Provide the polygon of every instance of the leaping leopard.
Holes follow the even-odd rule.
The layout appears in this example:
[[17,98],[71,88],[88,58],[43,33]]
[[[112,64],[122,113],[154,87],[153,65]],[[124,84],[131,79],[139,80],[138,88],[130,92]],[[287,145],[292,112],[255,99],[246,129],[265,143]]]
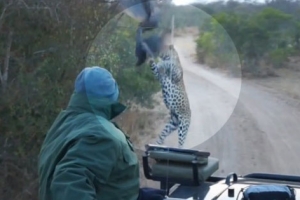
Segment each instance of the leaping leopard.
[[159,82],[161,86],[162,90],[163,100],[168,110],[170,115],[169,122],[167,123],[157,139],[156,143],[160,145],[164,144],[165,138],[169,135],[176,130],[178,130],[178,147],[182,148],[185,142],[190,125],[191,121],[191,113],[189,101],[186,91],[183,78],[183,71],[178,54],[173,45],[169,45],[159,54],[159,61],[155,62],[153,58],[149,58],[149,63],[152,71],[155,77]]

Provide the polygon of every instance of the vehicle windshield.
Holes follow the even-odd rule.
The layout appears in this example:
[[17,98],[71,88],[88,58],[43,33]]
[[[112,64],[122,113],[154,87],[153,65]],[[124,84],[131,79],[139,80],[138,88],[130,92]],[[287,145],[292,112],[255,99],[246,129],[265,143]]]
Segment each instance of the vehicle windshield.
[[[37,199],[38,189],[37,160],[45,135],[54,122],[59,113],[67,107],[74,88],[74,82],[77,75],[85,66],[101,66],[110,71],[118,83],[120,92],[120,102],[127,106],[127,110],[119,116],[113,119],[130,138],[140,159],[141,184],[145,186],[157,186],[158,183],[147,180],[143,174],[141,157],[147,144],[159,144],[177,149],[183,140],[183,149],[194,149],[210,152],[210,156],[219,159],[219,168],[213,175],[224,176],[232,172],[242,175],[256,172],[292,175],[300,175],[300,164],[299,160],[300,142],[300,0],[236,1],[204,1],[170,0],[159,3],[160,19],[158,28],[143,33],[143,39],[155,35],[163,37],[164,30],[171,30],[168,36],[168,43],[174,45],[175,54],[171,54],[171,60],[178,55],[177,65],[180,72],[165,73],[161,71],[155,74],[148,58],[141,66],[136,66],[136,36],[139,22],[131,16],[120,11],[113,1],[68,1],[48,0],[42,1],[26,0],[22,1],[6,0],[0,2],[0,142],[0,189],[0,196],[6,199]],[[156,58],[155,63],[163,62]]]

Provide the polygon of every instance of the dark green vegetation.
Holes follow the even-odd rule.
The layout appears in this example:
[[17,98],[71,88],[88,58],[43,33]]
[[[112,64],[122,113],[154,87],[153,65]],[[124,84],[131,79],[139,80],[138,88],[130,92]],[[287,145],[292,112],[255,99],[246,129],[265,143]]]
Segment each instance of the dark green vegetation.
[[233,1],[229,1],[226,3],[218,2],[205,5],[195,5],[210,14],[213,18],[207,18],[204,23],[200,26],[200,35],[197,41],[197,53],[199,61],[207,64],[212,67],[225,67],[229,57],[228,52],[235,52],[232,50],[228,51],[230,43],[234,45],[239,57],[241,64],[243,75],[266,76],[274,75],[274,69],[284,67],[290,56],[299,55],[300,45],[300,1],[282,0],[269,1],[265,4],[241,3]]
[[[59,112],[67,106],[70,95],[73,91],[74,80],[79,71],[86,66],[95,65],[106,67],[113,73],[120,85],[122,102],[150,105],[149,96],[159,90],[154,82],[149,68],[142,66],[139,70],[134,67],[135,62],[133,36],[134,30],[109,27],[113,28],[101,36],[108,37],[101,40],[100,31],[109,21],[118,13],[113,5],[110,9],[107,4],[96,1],[73,1],[48,0],[44,1],[30,0],[1,0],[0,5],[0,120],[0,199],[15,200],[29,199],[33,200],[37,199],[37,156],[45,134]],[[96,52],[97,60],[91,59],[91,55]],[[123,18],[118,26],[125,26]],[[136,29],[136,23],[131,26]]]

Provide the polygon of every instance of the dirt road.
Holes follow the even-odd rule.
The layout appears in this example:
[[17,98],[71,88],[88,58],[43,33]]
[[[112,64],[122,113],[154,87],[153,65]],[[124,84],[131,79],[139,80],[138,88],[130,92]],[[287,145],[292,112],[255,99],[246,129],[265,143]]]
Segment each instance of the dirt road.
[[[194,44],[191,37],[185,37],[175,39],[175,44],[180,56],[184,69],[184,77],[186,87],[190,101],[192,112],[192,123],[185,147],[211,151],[213,157],[220,158],[220,168],[216,175],[225,175],[233,171],[241,174],[255,172],[282,173],[287,174],[300,174],[300,110],[297,103],[291,104],[292,100],[274,90],[269,90],[257,84],[252,80],[244,80],[229,78],[207,69],[193,61],[191,54],[194,54]],[[166,140],[166,145],[177,146],[177,134],[173,134]]]

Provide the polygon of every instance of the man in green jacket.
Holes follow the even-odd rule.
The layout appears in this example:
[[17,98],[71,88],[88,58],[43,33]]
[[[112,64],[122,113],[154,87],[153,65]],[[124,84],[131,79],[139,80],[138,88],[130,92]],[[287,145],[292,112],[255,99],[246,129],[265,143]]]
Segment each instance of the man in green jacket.
[[61,112],[58,116],[48,132],[41,148],[38,165],[39,181],[40,186],[39,191],[39,200],[160,200],[164,199],[165,192],[161,190],[146,188],[139,188],[139,169],[138,160],[128,136],[119,129],[111,120],[123,112],[126,108],[124,105],[118,102],[119,92],[118,85],[110,72],[103,68],[97,67],[88,67],[81,71],[77,77],[75,83],[75,90],[66,109]]

